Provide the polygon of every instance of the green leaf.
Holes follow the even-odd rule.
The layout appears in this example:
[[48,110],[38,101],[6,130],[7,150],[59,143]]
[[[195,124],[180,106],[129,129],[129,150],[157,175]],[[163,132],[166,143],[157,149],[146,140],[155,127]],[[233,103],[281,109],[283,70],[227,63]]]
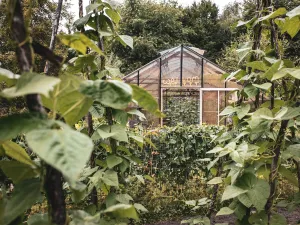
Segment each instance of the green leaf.
[[261,61],[255,61],[247,63],[248,64],[245,66],[250,67],[254,70],[257,70],[265,72],[270,68],[263,62]]
[[265,211],[260,211],[262,212],[252,214],[249,218],[249,222],[252,224],[257,225],[267,225],[268,223],[268,219],[267,215]]
[[100,223],[100,217],[99,213],[94,215],[93,216],[86,212],[82,210],[77,210],[72,212],[72,222],[71,220],[70,225],[99,225]]
[[81,92],[86,95],[93,98],[93,99],[98,101],[104,105],[117,109],[125,109],[131,101],[132,99],[132,88],[127,84],[123,82],[115,80],[107,81],[101,80],[98,80],[94,81],[88,81],[84,83],[81,87]]
[[48,96],[50,91],[59,83],[60,83],[60,79],[35,73],[32,73],[28,72],[28,73],[21,74],[23,75],[17,80],[16,86],[9,88],[4,89],[0,94],[4,97],[11,98],[32,94],[41,94],[45,96]]
[[208,182],[207,183],[207,184],[212,185],[219,184],[223,182],[221,177],[216,177],[214,178]]
[[270,83],[265,83],[263,84],[252,84],[253,86],[259,88],[259,89],[268,90],[271,88],[272,84]]
[[89,4],[86,8],[86,13],[87,13],[91,12],[95,10],[98,11],[103,9],[104,5],[100,3],[92,3],[94,4]]
[[36,167],[36,165],[30,158],[26,151],[22,147],[15,143],[11,141],[7,141],[3,143],[2,142],[2,146],[4,150],[6,155],[20,162],[28,165],[34,167]]
[[118,179],[118,175],[116,171],[111,170],[107,170],[106,172],[105,170],[104,176],[103,174],[102,180],[106,185],[113,186],[118,186],[119,184]]
[[144,108],[144,109],[153,114],[159,117],[162,117],[163,115],[159,110],[159,106],[157,102],[151,94],[144,89],[136,85],[131,84],[133,85],[131,85],[133,92],[133,99],[137,101],[140,107]]
[[49,218],[48,214],[33,214],[32,216],[31,214],[27,221],[27,224],[30,225],[52,225],[50,221],[49,222]]
[[34,178],[38,175],[37,174],[32,167],[27,164],[24,164],[17,161],[1,161],[0,163],[0,167],[4,174],[8,177],[16,184],[22,181],[27,179]]
[[98,140],[99,138],[99,137],[104,139],[108,138],[112,138],[119,141],[124,142],[128,142],[128,136],[125,127],[117,124],[115,124],[111,126],[109,125],[103,125],[98,128],[94,134],[92,138],[94,139],[92,140]]
[[260,21],[268,20],[284,15],[288,12],[287,11],[285,8],[280,8],[275,11],[266,16],[259,18],[257,22],[262,22]]
[[65,120],[69,125],[73,125],[78,122],[81,118],[87,114],[89,110],[93,103],[92,99],[86,96],[79,92],[79,86],[84,81],[77,77],[73,76],[60,76],[62,82],[55,88],[53,92],[51,92],[49,98],[42,97],[43,103],[46,107],[54,111],[59,113]]
[[293,158],[295,159],[300,158],[300,153],[299,148],[300,150],[300,144],[295,144],[288,146],[287,150],[283,152],[287,158]]
[[282,107],[280,111],[277,112],[274,119],[277,120],[288,120],[298,117],[300,114],[300,108],[298,107],[293,108],[291,107]]
[[250,99],[251,98],[257,95],[259,92],[257,88],[250,84],[246,86],[243,90],[247,95]]
[[46,128],[50,126],[53,122],[49,120],[45,119],[44,115],[33,113],[24,113],[22,114],[17,114],[4,117],[0,117],[0,142],[6,141],[16,137],[17,135],[21,134],[25,134],[31,131],[32,130]]
[[100,103],[96,102],[95,101],[91,107],[90,107],[89,111],[92,115],[92,116],[96,118],[100,118],[103,117],[104,113],[105,113],[105,109]]
[[119,40],[122,45],[126,47],[127,46],[129,46],[132,50],[133,48],[133,38],[127,35],[118,35],[117,40]]
[[113,155],[109,155],[106,160],[107,162],[108,169],[109,167],[110,169],[116,166],[117,165],[118,165],[123,162],[123,159],[120,157]]
[[250,104],[245,104],[247,105],[243,105],[241,106],[236,108],[237,115],[239,119],[241,119],[245,117],[247,115],[251,108]]
[[5,209],[3,221],[2,225],[7,225],[9,224],[20,215],[23,213],[33,205],[41,195],[40,192],[40,183],[39,179],[34,179],[30,180],[27,180],[22,182],[17,185],[16,186],[11,198],[7,203],[5,207]]
[[239,201],[240,201],[247,207],[251,207],[249,206],[254,205],[258,211],[259,211],[263,210],[269,196],[270,192],[270,188],[268,182],[264,180],[258,179],[257,179],[255,175],[251,173],[244,173],[243,176],[238,179],[236,185],[241,188],[245,190],[248,190],[247,193],[238,196]]
[[149,212],[144,206],[138,203],[134,203],[134,206],[137,211],[144,212]]
[[83,17],[78,19],[74,22],[74,26],[79,30],[81,30],[81,28],[85,26],[88,22],[92,15],[92,13],[90,13],[88,14]]
[[146,118],[144,114],[140,111],[136,109],[133,109],[127,112],[127,113],[131,115],[135,115],[139,117],[141,121],[142,120],[145,120]]
[[103,211],[103,213],[112,213],[115,217],[120,218],[129,218],[137,220],[139,220],[138,215],[136,211],[134,206],[133,205],[123,204],[118,204],[113,206],[112,206]]
[[[118,24],[121,19],[121,18],[120,14],[116,11],[112,9],[108,9],[110,8],[106,9],[105,8],[105,12],[112,21],[116,24]],[[126,45],[128,45],[132,48],[129,44]],[[132,43],[133,45],[133,41],[132,39]]]
[[287,220],[283,215],[277,214],[272,214],[271,217],[270,221],[270,225],[287,225],[288,223],[287,224]]
[[20,75],[15,74],[8,70],[1,68],[0,69],[0,83],[4,81],[6,83],[8,87],[15,85],[20,76]]
[[293,76],[297,77],[300,70],[299,69],[291,68],[284,68],[280,70],[273,75],[272,80],[272,81],[283,78],[284,77],[288,75],[292,75],[293,73]]
[[[296,176],[289,170],[283,166],[280,166],[278,172],[289,181],[289,183],[293,184],[296,187],[298,187],[298,181]],[[298,150],[299,152],[299,149]]]
[[129,202],[134,200],[133,199],[130,195],[126,194],[119,194],[115,196],[115,199],[120,203],[127,204],[131,203]]
[[266,78],[269,80],[271,80],[275,73],[278,72],[279,68],[282,66],[283,62],[283,61],[280,60],[276,62],[265,72],[265,74],[261,77]]
[[[284,22],[278,24],[281,29],[282,34],[283,33],[286,32],[293,38],[297,35],[300,29],[300,23],[299,25],[300,19],[299,17],[295,17],[291,18],[285,18]],[[281,21],[283,20],[278,20]]]
[[101,51],[95,43],[86,36],[83,34],[78,32],[70,35],[68,34],[62,34],[58,35],[59,38],[62,43],[78,51],[83,54],[86,54],[87,52],[87,48],[89,48],[101,55],[103,55],[102,51]]
[[127,112],[123,111],[124,110],[113,109],[112,111],[113,117],[116,121],[122,125],[126,126],[126,125],[128,121],[128,116]]
[[290,11],[286,14],[288,17],[292,18],[296,16],[299,16],[300,14],[300,6],[297,7]]
[[236,112],[237,110],[237,109],[231,106],[228,106],[218,115],[223,116],[229,115]]
[[234,198],[242,194],[247,192],[249,190],[245,190],[236,186],[235,186],[230,185],[226,187],[224,192],[223,193],[222,198],[222,202],[226,200]]
[[42,159],[47,163],[63,173],[63,175],[71,181],[69,182],[74,182],[78,179],[81,172],[84,167],[89,159],[91,153],[93,149],[93,143],[88,136],[68,128],[63,130],[51,130],[45,129],[41,130],[33,131],[27,134],[26,139],[30,148]]
[[233,210],[228,207],[225,207],[221,208],[217,214],[216,215],[216,216],[229,215],[233,214],[235,212]]

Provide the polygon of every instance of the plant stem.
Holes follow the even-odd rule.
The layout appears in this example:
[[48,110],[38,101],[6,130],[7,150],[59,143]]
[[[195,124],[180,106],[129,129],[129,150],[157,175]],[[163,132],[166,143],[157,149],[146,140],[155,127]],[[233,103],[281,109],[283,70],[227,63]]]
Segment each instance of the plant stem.
[[[14,37],[18,44],[17,52],[17,57],[19,65],[21,72],[29,72],[32,70],[33,60],[33,51],[31,46],[29,42],[29,39],[24,20],[23,13],[20,0],[10,1],[14,4],[10,6],[10,12],[12,16],[12,30]],[[48,201],[48,206],[51,217],[51,221],[58,225],[62,225],[66,224],[66,211],[65,206],[64,195],[62,187],[62,178],[60,173],[49,165],[45,167],[47,171],[46,173],[45,186],[44,186],[46,193]],[[26,100],[29,111],[36,112],[47,115],[42,105],[40,97],[38,94],[32,94],[26,96]]]

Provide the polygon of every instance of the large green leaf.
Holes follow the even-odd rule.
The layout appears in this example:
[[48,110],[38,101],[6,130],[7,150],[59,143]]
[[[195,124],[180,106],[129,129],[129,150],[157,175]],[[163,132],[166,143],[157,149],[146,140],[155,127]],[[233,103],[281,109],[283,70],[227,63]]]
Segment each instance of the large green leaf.
[[245,117],[248,113],[249,112],[251,107],[250,104],[245,104],[247,105],[243,105],[241,106],[236,108],[237,112],[237,115],[239,119],[241,119]]
[[270,14],[263,17],[259,18],[257,22],[262,22],[260,21],[268,20],[284,15],[288,12],[287,11],[285,8],[278,8],[277,10],[271,13]]
[[237,109],[231,106],[227,106],[220,114],[220,116],[224,116],[229,115],[236,112],[237,110]]
[[42,97],[43,104],[48,108],[59,113],[65,120],[69,125],[73,125],[77,122],[84,116],[85,116],[93,103],[92,99],[86,96],[79,92],[80,84],[84,81],[74,76],[61,76],[62,82],[58,85],[56,87],[50,94],[50,98]]
[[270,68],[263,62],[261,61],[255,61],[247,63],[247,66],[252,68],[253,70],[257,70],[265,72]]
[[263,74],[263,76],[261,77],[266,78],[269,80],[271,80],[273,76],[279,69],[282,65],[283,63],[284,62],[280,60],[276,62]]
[[15,74],[8,70],[1,68],[0,69],[0,84],[3,81],[7,83],[5,84],[9,87],[16,84],[17,80],[19,79],[20,75]]
[[86,212],[82,210],[75,210],[77,211],[73,211],[71,215],[72,219],[72,222],[71,220],[70,225],[98,225],[103,223],[100,223],[100,215],[98,214],[93,215],[93,216]]
[[19,145],[11,141],[4,141],[6,142],[2,143],[2,146],[4,150],[6,155],[22,163],[27,164],[30,166],[35,167],[36,167],[36,165],[30,158],[26,151]]
[[263,84],[252,84],[253,86],[259,88],[260,89],[267,90],[271,88],[272,84],[270,83],[265,83]]
[[[289,170],[283,166],[280,166],[278,170],[279,173],[284,177],[292,184],[296,187],[298,187],[298,182],[297,178],[294,173]],[[299,152],[299,149],[298,150]]]
[[251,98],[255,96],[259,93],[258,88],[255,87],[251,84],[250,84],[246,86],[243,90],[247,95],[250,99]]
[[62,174],[72,182],[77,180],[82,170],[85,166],[88,160],[93,149],[93,142],[89,138],[89,137],[76,131],[67,128],[63,130],[53,130],[47,129],[32,131],[26,135],[26,139],[30,148],[40,157],[47,163],[51,165],[58,170],[62,172]]
[[300,79],[300,69],[292,68],[284,68],[280,70],[273,75],[272,80],[273,81],[284,77],[289,75],[293,76],[298,79]]
[[138,215],[134,206],[133,205],[123,204],[118,204],[113,206],[112,206],[103,211],[103,213],[110,213],[114,215],[115,217],[120,218],[129,218],[137,220],[139,220]]
[[236,186],[230,185],[226,187],[223,193],[222,197],[222,201],[223,201],[234,198],[242,194],[247,192],[249,190],[245,190]]
[[34,179],[30,180],[27,180],[22,182],[17,185],[16,186],[11,198],[7,203],[5,207],[5,211],[3,220],[2,225],[7,225],[9,224],[20,215],[23,213],[33,205],[41,195],[40,192],[40,183],[39,179]]
[[47,96],[48,96],[50,91],[53,90],[54,86],[58,84],[60,81],[60,79],[35,73],[28,72],[28,73],[21,74],[23,75],[17,80],[16,86],[9,88],[4,89],[1,93],[1,95],[8,98],[12,98],[26,95],[31,94],[41,94]]
[[288,223],[287,224],[287,220],[283,215],[277,214],[272,214],[271,217],[270,221],[270,225],[287,225]]
[[21,134],[25,134],[30,131],[32,130],[50,127],[53,122],[53,121],[45,119],[44,115],[32,113],[25,113],[23,114],[17,114],[0,118],[0,142],[6,141],[16,137],[17,135]]
[[100,126],[92,136],[93,140],[97,140],[101,138],[104,139],[108,138],[112,138],[116,140],[124,142],[128,142],[128,136],[126,131],[126,127],[116,124],[115,124],[111,126],[109,125],[104,125]]
[[219,184],[223,182],[221,177],[214,177],[214,178],[207,182],[207,184],[212,185]]
[[277,112],[274,119],[277,120],[288,120],[298,117],[300,114],[300,108],[298,107],[293,107],[295,108],[289,107],[282,107],[280,111]]
[[217,214],[216,215],[216,216],[229,215],[234,213],[234,211],[228,207],[224,207],[222,208],[221,208]]
[[110,170],[106,170],[102,178],[102,180],[106,185],[113,186],[118,186],[119,184],[118,179],[118,175],[116,171]]
[[109,155],[106,160],[108,168],[110,168],[110,169],[116,166],[117,165],[118,165],[123,162],[123,159],[120,157],[113,155]]
[[49,218],[48,214],[33,214],[32,216],[31,214],[27,221],[27,224],[30,225],[52,225],[50,221],[49,222]]
[[81,88],[81,92],[86,95],[93,98],[93,99],[98,101],[104,105],[117,109],[125,109],[131,101],[132,99],[132,88],[127,84],[123,82],[115,80],[107,81],[101,80],[98,80],[94,81],[88,81],[83,84]]
[[159,106],[157,102],[151,94],[144,89],[136,85],[131,85],[131,86],[133,90],[133,99],[137,101],[140,107],[144,108],[144,109],[153,114],[157,116],[162,117],[163,115],[159,110]]
[[238,196],[238,199],[247,207],[251,207],[249,206],[254,205],[258,211],[259,211],[263,210],[269,196],[270,192],[270,188],[268,182],[264,180],[258,179],[257,179],[255,175],[251,173],[244,173],[243,176],[238,179],[236,185],[245,190],[248,190],[247,193]]
[[128,46],[133,49],[133,38],[127,35],[118,35],[117,40],[119,40],[122,45],[126,47],[127,46]]
[[1,169],[7,177],[9,177],[15,184],[27,179],[31,178],[35,178],[37,175],[37,174],[32,167],[27,164],[24,164],[17,161],[1,161],[0,163],[0,167]]
[[78,51],[83,54],[86,54],[87,52],[87,48],[89,48],[93,50],[98,53],[98,54],[103,55],[102,51],[99,48],[95,43],[86,36],[83,34],[78,32],[70,35],[64,34],[58,35],[58,36],[62,43]]
[[[108,8],[109,9],[105,9],[105,12],[109,17],[115,24],[118,24],[121,19],[121,16],[120,15],[116,10]],[[131,45],[130,47],[132,48]]]

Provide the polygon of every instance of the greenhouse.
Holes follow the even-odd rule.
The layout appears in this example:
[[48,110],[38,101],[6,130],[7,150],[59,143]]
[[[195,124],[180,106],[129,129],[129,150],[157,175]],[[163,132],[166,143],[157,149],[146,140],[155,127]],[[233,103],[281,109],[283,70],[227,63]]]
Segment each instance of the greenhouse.
[[228,121],[223,120],[219,115],[224,107],[237,99],[236,92],[240,86],[233,80],[225,82],[221,75],[226,73],[223,69],[203,56],[206,51],[196,48],[182,45],[177,47],[160,52],[160,57],[156,59],[127,75],[124,79],[127,83],[136,84],[144,88],[156,98],[161,110],[167,116],[163,119],[158,119],[147,117],[148,126],[167,125],[172,126],[180,122],[187,125],[196,124],[224,124]]

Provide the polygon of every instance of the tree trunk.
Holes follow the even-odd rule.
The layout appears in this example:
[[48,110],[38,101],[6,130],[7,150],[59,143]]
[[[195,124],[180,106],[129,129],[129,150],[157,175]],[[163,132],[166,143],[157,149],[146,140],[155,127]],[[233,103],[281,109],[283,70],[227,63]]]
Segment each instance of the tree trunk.
[[[57,9],[56,10],[55,17],[53,21],[53,25],[52,30],[51,39],[49,47],[50,50],[53,51],[55,47],[56,37],[56,36],[58,32],[59,23],[61,15],[62,7],[63,0],[59,0],[58,3]],[[44,73],[47,74],[49,73],[50,63],[49,61],[46,61],[46,64],[44,69]]]
[[[18,47],[16,52],[19,65],[21,72],[30,72],[32,69],[33,61],[32,46],[30,45],[29,38],[26,28],[24,20],[23,13],[20,0],[12,1],[14,5],[9,6],[12,17],[12,30],[14,37],[18,44]],[[61,175],[57,176],[58,171],[48,165],[47,168],[47,172],[45,184],[45,190],[48,197],[48,206],[51,211],[51,218],[52,222],[58,225],[66,225],[66,211],[65,207],[64,194],[62,188],[62,184]],[[37,112],[42,114],[46,114],[41,102],[40,96],[37,94],[26,95],[26,100],[29,111],[33,112]],[[53,176],[48,176],[50,171],[54,171]],[[51,177],[51,180],[47,179]]]

